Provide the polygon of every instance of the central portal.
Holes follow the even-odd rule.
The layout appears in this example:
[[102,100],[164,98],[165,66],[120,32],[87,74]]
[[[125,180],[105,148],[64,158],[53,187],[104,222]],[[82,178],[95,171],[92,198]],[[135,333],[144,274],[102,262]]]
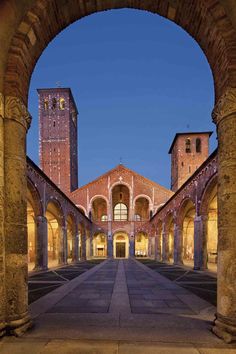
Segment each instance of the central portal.
[[116,258],[125,258],[125,244],[126,246],[125,242],[117,242],[116,245]]
[[129,256],[129,238],[126,232],[122,232],[116,232],[113,236],[113,250],[114,258],[128,258]]

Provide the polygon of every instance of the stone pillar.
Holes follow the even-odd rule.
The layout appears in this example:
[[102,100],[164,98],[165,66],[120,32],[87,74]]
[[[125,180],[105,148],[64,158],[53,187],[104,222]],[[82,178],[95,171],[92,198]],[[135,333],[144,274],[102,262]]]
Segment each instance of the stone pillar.
[[47,218],[44,216],[37,216],[36,219],[36,245],[35,266],[35,270],[47,270],[48,268],[48,227]]
[[213,332],[220,337],[224,339],[228,343],[236,339],[236,244],[236,151],[236,88],[228,88],[225,93],[218,102],[213,112],[213,117],[214,121],[217,125],[218,137],[218,226],[218,261],[217,290],[217,313]]
[[4,335],[6,331],[5,332],[6,324],[6,306],[7,304],[5,294],[5,249],[4,238],[5,240],[4,231],[4,213],[5,209],[4,202],[4,192],[5,194],[4,187],[4,97],[0,92],[0,285],[0,337]]
[[81,260],[84,261],[86,260],[86,232],[83,232],[85,233],[81,235]]
[[113,256],[113,239],[112,234],[108,234],[107,246],[107,250],[108,258],[113,258],[114,254]]
[[[26,162],[26,134],[30,121],[30,116],[21,100],[15,97],[9,96],[5,96],[5,105],[2,103],[5,107],[5,111],[2,110],[4,121],[4,182],[5,186],[4,209],[5,216],[4,220],[5,252],[5,285],[6,317],[6,325],[10,334],[19,335],[29,328],[31,324],[30,318],[28,314],[28,286],[27,281],[28,277],[27,246],[27,203],[26,199],[27,191]],[[1,213],[1,223],[3,219],[3,215]]]
[[159,233],[157,233],[155,237],[155,260],[159,262],[162,260],[161,253],[161,234]]
[[60,241],[59,258],[59,263],[60,265],[67,264],[67,228],[64,224],[61,228],[60,233]]
[[129,257],[135,257],[135,241],[134,234],[132,233],[130,234],[129,243]]
[[169,262],[170,258],[169,251],[169,246],[168,233],[164,230],[162,234],[162,241],[163,239],[162,243],[163,247],[162,252],[162,261],[165,262]]
[[93,235],[91,231],[90,234],[90,257],[93,257],[94,256],[93,251]]
[[182,265],[183,263],[183,242],[182,231],[182,227],[175,223],[174,226],[174,264],[177,265]]
[[72,243],[72,261],[73,263],[77,263],[79,258],[78,249],[79,243],[78,226],[76,223],[75,226],[74,233],[76,234],[73,234]]
[[201,270],[206,270],[207,268],[207,216],[196,216],[194,219],[194,269]]

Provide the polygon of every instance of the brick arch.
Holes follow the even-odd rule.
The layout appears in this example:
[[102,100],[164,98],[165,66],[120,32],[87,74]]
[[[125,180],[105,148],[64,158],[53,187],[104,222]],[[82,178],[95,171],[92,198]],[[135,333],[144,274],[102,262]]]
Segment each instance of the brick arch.
[[178,212],[176,218],[177,223],[180,227],[182,225],[186,214],[188,212],[187,207],[189,203],[193,205],[196,212],[196,206],[194,202],[191,198],[192,197],[187,197],[183,199],[178,209]]
[[236,73],[235,65],[233,65],[236,54],[235,35],[235,31],[219,0],[211,1],[197,0],[199,1],[187,1],[183,0],[173,1],[161,0],[157,1],[143,0],[123,0],[119,1],[115,0],[82,1],[72,0],[65,1],[59,8],[57,0],[34,0],[32,8],[22,11],[23,15],[18,27],[11,41],[8,56],[4,80],[4,95],[20,97],[26,105],[31,75],[38,59],[51,40],[66,27],[85,16],[101,11],[122,8],[130,8],[143,10],[158,14],[166,18],[171,20],[181,27],[195,39],[202,49],[208,59],[214,78],[216,99],[223,94],[227,86],[236,87]]
[[61,227],[65,225],[65,214],[63,210],[62,206],[58,199],[49,197],[51,198],[48,198],[45,204],[46,205],[45,209],[45,213],[46,213],[48,209],[48,206],[51,202],[56,207],[59,212],[58,218],[56,218]]
[[206,185],[206,186],[204,189],[200,199],[200,203],[199,214],[202,215],[207,215],[208,210],[210,201],[210,197],[213,190],[217,184],[217,173],[213,175]]
[[34,183],[33,183],[29,177],[27,179],[27,188],[29,191],[31,195],[33,201],[32,205],[34,212],[35,216],[38,216],[43,215],[43,207],[40,194],[37,188]]
[[163,221],[164,226],[165,224],[166,231],[168,231],[173,220],[174,223],[175,218],[174,211],[168,211]]

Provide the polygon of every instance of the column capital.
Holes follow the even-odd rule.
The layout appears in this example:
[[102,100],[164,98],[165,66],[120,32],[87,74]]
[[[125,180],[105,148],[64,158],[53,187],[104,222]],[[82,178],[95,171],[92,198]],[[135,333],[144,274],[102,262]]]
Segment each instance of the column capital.
[[1,92],[0,94],[0,117],[4,118],[5,119],[9,119],[14,120],[23,126],[26,130],[27,131],[30,127],[31,122],[32,118],[26,107],[21,99],[17,97],[11,96],[4,96]]
[[47,218],[46,217],[42,215],[37,215],[39,216],[36,216],[35,220],[36,218],[36,222],[46,222],[47,224]]
[[198,215],[194,217],[194,222],[203,222],[208,220],[208,216],[206,215]]
[[233,114],[235,114],[236,116],[236,88],[230,87],[228,87],[225,91],[225,92],[218,100],[212,112],[212,116],[213,122],[217,125],[225,118]]

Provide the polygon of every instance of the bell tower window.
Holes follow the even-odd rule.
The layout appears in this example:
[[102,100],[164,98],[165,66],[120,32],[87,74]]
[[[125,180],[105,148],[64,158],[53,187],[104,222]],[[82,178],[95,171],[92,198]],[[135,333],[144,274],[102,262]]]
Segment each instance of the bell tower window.
[[185,152],[187,153],[191,153],[191,142],[190,138],[187,138],[185,141]]

